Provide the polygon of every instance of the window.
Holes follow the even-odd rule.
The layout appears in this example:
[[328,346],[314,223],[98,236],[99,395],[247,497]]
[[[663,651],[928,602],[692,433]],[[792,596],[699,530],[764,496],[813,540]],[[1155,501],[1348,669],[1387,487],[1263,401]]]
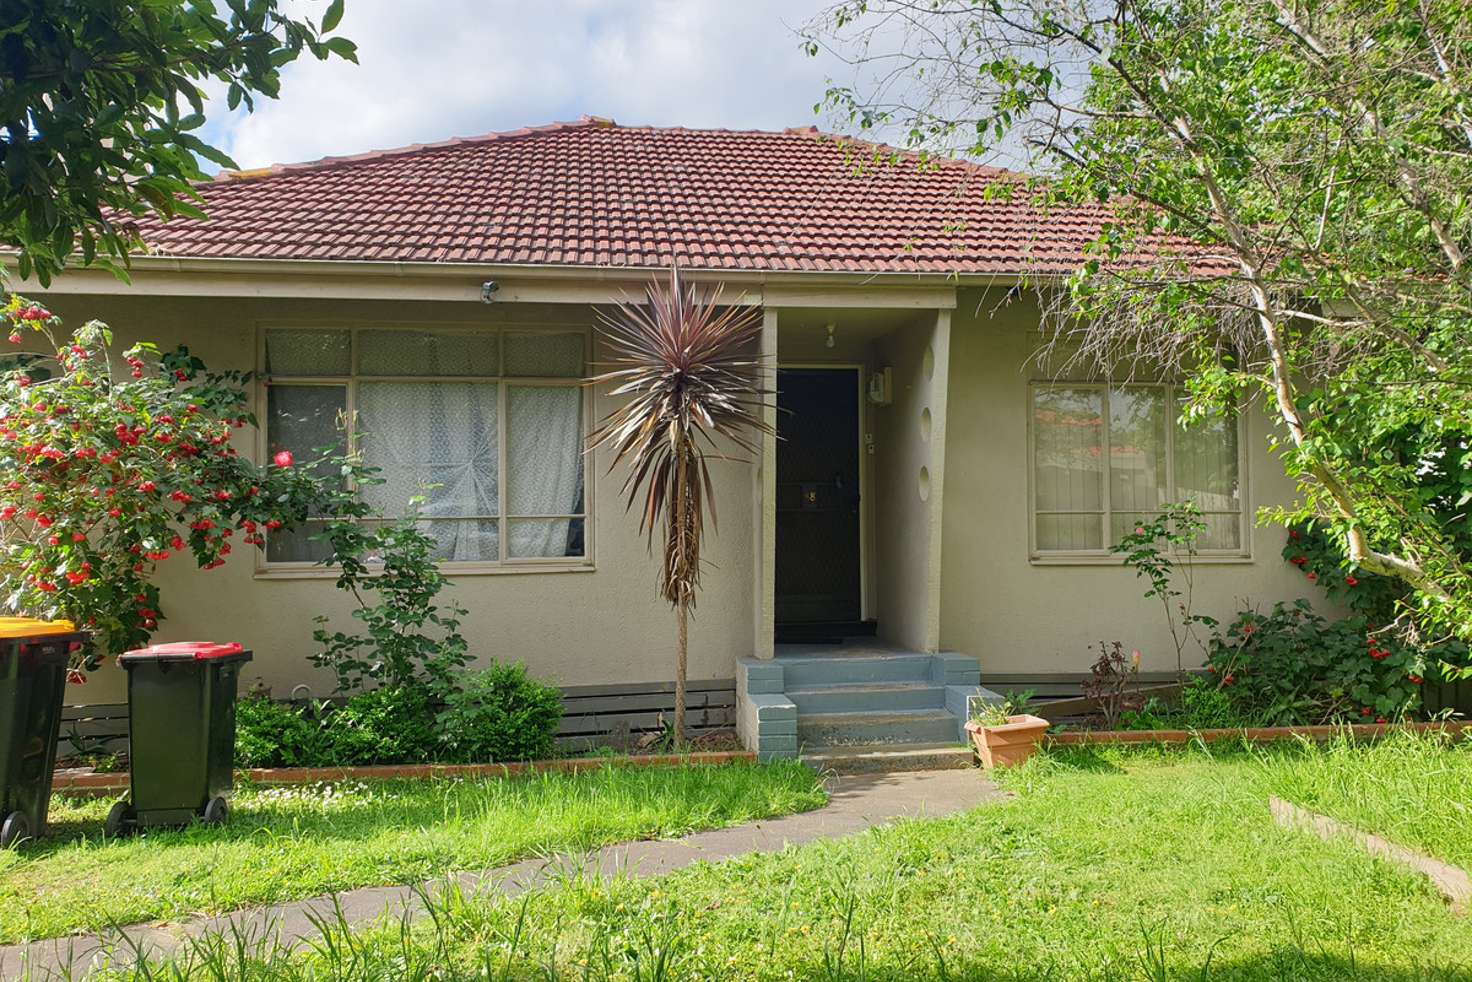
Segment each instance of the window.
[[1037,554],[1103,553],[1141,520],[1156,515],[1165,503],[1190,499],[1201,509],[1207,529],[1198,540],[1197,549],[1206,553],[1243,553],[1244,506],[1240,476],[1240,421],[1237,413],[1200,422],[1185,430],[1179,423],[1184,397],[1172,387],[1156,385],[1035,384],[1031,390],[1034,549]]
[[[413,496],[423,496],[424,527],[437,540],[439,560],[464,563],[530,564],[585,556],[586,513],[583,464],[585,332],[444,329],[428,330],[368,328],[269,328],[264,333],[268,454],[288,449],[301,460],[315,457],[322,448],[342,444],[345,424],[369,467],[379,468],[383,483],[362,488],[364,500],[386,516],[404,515]],[[324,556],[324,544],[313,541],[307,529],[268,538],[268,563],[313,563]]]

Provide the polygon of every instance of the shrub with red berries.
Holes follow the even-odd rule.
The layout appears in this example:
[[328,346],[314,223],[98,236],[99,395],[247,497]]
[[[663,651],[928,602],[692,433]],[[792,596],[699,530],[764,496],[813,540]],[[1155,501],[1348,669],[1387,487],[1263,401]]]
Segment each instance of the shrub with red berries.
[[[1466,673],[1469,662],[1467,645],[1451,637],[1429,640],[1413,636],[1408,627],[1416,622],[1405,616],[1412,591],[1396,579],[1360,570],[1346,558],[1339,539],[1312,525],[1302,524],[1289,528],[1282,556],[1305,575],[1306,580],[1319,586],[1330,601],[1354,613],[1350,621],[1369,638],[1365,651],[1348,653],[1348,669],[1361,667],[1366,657],[1376,667],[1373,684],[1357,690],[1362,698],[1356,711],[1360,716],[1385,715],[1389,704],[1397,704],[1404,713],[1421,709],[1421,688],[1425,674]],[[1394,698],[1379,694],[1381,689],[1393,692]]]
[[1409,592],[1398,580],[1359,570],[1349,563],[1336,539],[1319,528],[1307,524],[1290,527],[1282,552],[1283,558],[1298,569],[1308,581],[1319,586],[1330,600],[1376,623],[1388,623],[1395,618],[1397,605]]
[[1207,668],[1240,713],[1273,724],[1323,723],[1346,720],[1359,722],[1368,717],[1399,719],[1420,708],[1420,687],[1428,660],[1425,651],[1405,641],[1397,631],[1373,626],[1359,614],[1330,622],[1302,600],[1293,604],[1279,603],[1267,614],[1246,610],[1210,642]]
[[91,660],[143,644],[164,616],[158,588],[150,582],[160,563],[192,561],[206,571],[223,565],[235,546],[262,547],[265,529],[291,527],[304,521],[309,503],[319,505],[335,491],[289,460],[262,467],[241,456],[231,442],[232,432],[255,423],[248,410],[244,373],[211,374],[184,348],[166,354],[145,343],[123,352],[121,371],[109,356],[113,336],[105,325],[93,320],[62,340],[59,320],[41,306],[12,295],[0,311],[0,332],[16,344],[40,338],[55,355],[51,377],[21,366],[0,375],[0,569],[7,610],[32,616],[70,618],[95,633]]

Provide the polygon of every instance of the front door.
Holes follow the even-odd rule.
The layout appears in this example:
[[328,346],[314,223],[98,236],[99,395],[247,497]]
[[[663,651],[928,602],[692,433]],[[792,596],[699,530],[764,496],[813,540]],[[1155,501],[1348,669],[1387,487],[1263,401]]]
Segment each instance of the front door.
[[777,624],[856,622],[861,619],[859,417],[859,374],[856,368],[795,368],[778,370],[775,614]]

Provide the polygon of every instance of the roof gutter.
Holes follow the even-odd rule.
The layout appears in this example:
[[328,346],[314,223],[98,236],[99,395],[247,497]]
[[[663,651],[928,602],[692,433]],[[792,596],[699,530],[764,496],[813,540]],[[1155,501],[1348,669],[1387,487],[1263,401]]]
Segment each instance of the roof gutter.
[[[105,269],[72,268],[54,278],[49,288],[26,282],[21,288],[38,294],[127,297],[197,297],[324,300],[490,302],[497,304],[606,304],[637,293],[662,267],[583,266],[568,264],[516,264],[134,256],[131,261],[131,282],[123,283]],[[774,307],[891,308],[925,309],[954,308],[961,287],[1010,289],[1023,280],[1019,273],[975,274],[971,273],[751,270],[685,267],[681,270],[690,282],[726,284],[733,292],[731,302]],[[12,256],[0,261],[12,266]]]
[[[137,272],[224,273],[262,275],[412,277],[470,277],[618,282],[643,279],[668,267],[598,266],[571,264],[531,264],[232,258],[135,255],[129,259],[130,269]],[[1023,279],[1021,272],[975,273],[900,271],[804,270],[746,270],[714,267],[682,266],[681,273],[693,279],[762,284],[824,283],[828,285],[847,284],[858,286],[903,285],[1012,285]],[[0,262],[13,270],[15,258],[6,256]],[[98,270],[73,267],[68,272],[94,272]]]

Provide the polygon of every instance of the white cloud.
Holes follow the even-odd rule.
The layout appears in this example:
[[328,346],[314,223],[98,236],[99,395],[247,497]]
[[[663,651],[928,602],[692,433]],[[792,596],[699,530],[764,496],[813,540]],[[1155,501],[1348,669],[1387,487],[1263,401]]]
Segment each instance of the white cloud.
[[[286,68],[281,100],[259,103],[255,114],[236,113],[211,121],[211,134],[243,167],[302,160],[573,119],[584,113],[613,117],[621,123],[774,129],[817,122],[812,107],[822,96],[826,77],[842,67],[830,60],[810,58],[801,51],[793,29],[827,4],[825,0],[512,0],[349,0],[340,31],[358,44],[360,64],[306,59]],[[312,16],[320,13],[320,4],[305,4]]]

